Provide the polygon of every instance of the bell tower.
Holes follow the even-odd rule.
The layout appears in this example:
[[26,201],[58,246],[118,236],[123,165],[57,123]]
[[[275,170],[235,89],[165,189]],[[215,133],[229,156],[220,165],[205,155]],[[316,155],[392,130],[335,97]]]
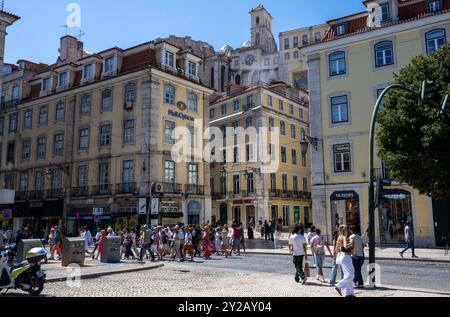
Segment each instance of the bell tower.
[[250,11],[251,19],[251,40],[252,46],[256,47],[260,47],[266,54],[274,54],[277,50],[277,45],[274,37],[272,33],[272,22],[273,18],[263,5],[260,4],[255,8]]
[[8,12],[4,11],[3,6],[3,2],[2,2],[0,7],[0,93],[2,90],[3,82],[1,78],[3,78],[3,67],[4,61],[5,43],[7,32],[7,28],[13,24],[15,22],[21,18],[17,16]]

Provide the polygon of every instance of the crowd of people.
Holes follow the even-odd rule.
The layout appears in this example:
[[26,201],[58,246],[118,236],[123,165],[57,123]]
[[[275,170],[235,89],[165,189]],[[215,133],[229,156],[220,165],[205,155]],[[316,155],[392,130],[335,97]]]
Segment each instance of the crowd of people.
[[233,254],[240,255],[242,249],[245,253],[245,246],[244,227],[242,223],[238,224],[234,222],[230,229],[227,225],[212,227],[214,226],[185,225],[181,224],[177,225],[169,225],[153,227],[146,225],[142,226],[139,232],[128,228],[124,228],[116,233],[111,226],[105,230],[99,227],[94,237],[86,226],[80,229],[80,237],[85,240],[85,249],[86,253],[92,256],[92,259],[98,259],[101,255],[101,242],[108,237],[119,237],[121,242],[120,257],[125,260],[134,260],[143,261],[146,259],[153,261],[174,260],[181,262],[188,260],[193,261],[195,257],[201,257],[204,259],[210,259],[212,255],[228,257],[232,256]]
[[[314,264],[313,268],[317,269],[316,280],[323,283],[327,283],[334,286],[339,295],[349,297],[354,297],[354,288],[360,288],[364,287],[364,283],[361,271],[365,260],[364,249],[365,245],[356,227],[352,226],[340,225],[333,238],[333,252],[331,249],[326,237],[322,233],[320,229],[313,226],[306,235],[302,226],[296,226],[289,239],[289,247],[290,251],[293,256],[293,261],[296,270],[295,281],[304,284],[308,281],[304,269],[303,262],[308,260],[307,247],[310,246],[311,251]],[[323,267],[327,249],[333,261],[333,265],[330,279],[326,282],[323,272]],[[337,283],[336,281],[339,270],[341,273],[341,280]]]

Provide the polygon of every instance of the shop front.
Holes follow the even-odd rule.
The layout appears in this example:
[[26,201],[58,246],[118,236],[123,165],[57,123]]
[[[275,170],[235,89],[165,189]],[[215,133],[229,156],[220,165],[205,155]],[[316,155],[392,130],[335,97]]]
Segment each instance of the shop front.
[[73,205],[69,206],[67,213],[67,232],[68,236],[79,236],[79,229],[82,227],[87,226],[92,233],[95,233],[97,228],[99,227],[105,230],[110,226],[113,226],[113,222],[112,211],[111,206],[106,204],[94,204],[90,205],[86,205],[78,206]]
[[140,215],[138,205],[139,201],[138,198],[125,198],[116,200],[117,207],[117,211],[113,214],[114,226],[114,230],[118,231],[126,228],[130,230],[136,230],[136,232],[139,232],[141,226],[146,224],[147,218],[147,214]]
[[354,191],[336,191],[330,196],[331,204],[332,233],[338,229],[340,225],[346,225],[348,226],[355,225],[358,231],[361,227],[360,206],[359,195]]
[[412,207],[412,197],[410,192],[402,189],[385,189],[382,193],[382,198],[381,205],[379,209],[380,240],[382,244],[391,244],[404,243],[404,228],[409,220],[414,227]]
[[188,209],[188,224],[193,225],[202,225],[200,217],[202,209],[202,205],[200,201],[194,200],[189,202],[187,207]]
[[163,200],[160,202],[161,214],[161,224],[164,225],[174,225],[179,224],[184,222],[183,219],[184,214],[183,213],[181,207],[181,201],[173,201]]

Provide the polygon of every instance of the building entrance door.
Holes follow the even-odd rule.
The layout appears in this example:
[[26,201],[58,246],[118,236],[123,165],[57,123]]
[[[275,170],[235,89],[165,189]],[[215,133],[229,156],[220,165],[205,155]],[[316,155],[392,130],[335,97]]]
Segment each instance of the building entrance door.
[[224,225],[228,223],[227,216],[228,218],[228,209],[227,204],[221,204],[220,209],[220,222],[223,226]]
[[436,246],[441,247],[449,246],[448,245],[450,238],[450,200],[446,201],[439,201],[433,200],[433,212],[435,231]]

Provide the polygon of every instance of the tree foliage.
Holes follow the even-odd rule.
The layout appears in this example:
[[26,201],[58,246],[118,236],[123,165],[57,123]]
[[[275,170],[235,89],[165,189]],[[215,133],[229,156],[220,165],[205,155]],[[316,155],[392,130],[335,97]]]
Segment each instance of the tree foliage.
[[[411,93],[395,90],[387,95],[384,105],[379,114],[377,136],[378,156],[383,159],[387,167],[391,172],[394,179],[407,184],[418,190],[421,194],[425,194],[437,199],[450,199],[450,115],[439,115],[440,108],[429,103],[420,104],[417,97]],[[444,95],[450,94],[450,44],[428,56],[419,56],[414,58],[411,63],[402,69],[399,74],[394,74],[394,82],[405,86],[420,93],[421,83],[425,80],[431,80],[435,88],[432,98],[434,102],[441,104]]]

